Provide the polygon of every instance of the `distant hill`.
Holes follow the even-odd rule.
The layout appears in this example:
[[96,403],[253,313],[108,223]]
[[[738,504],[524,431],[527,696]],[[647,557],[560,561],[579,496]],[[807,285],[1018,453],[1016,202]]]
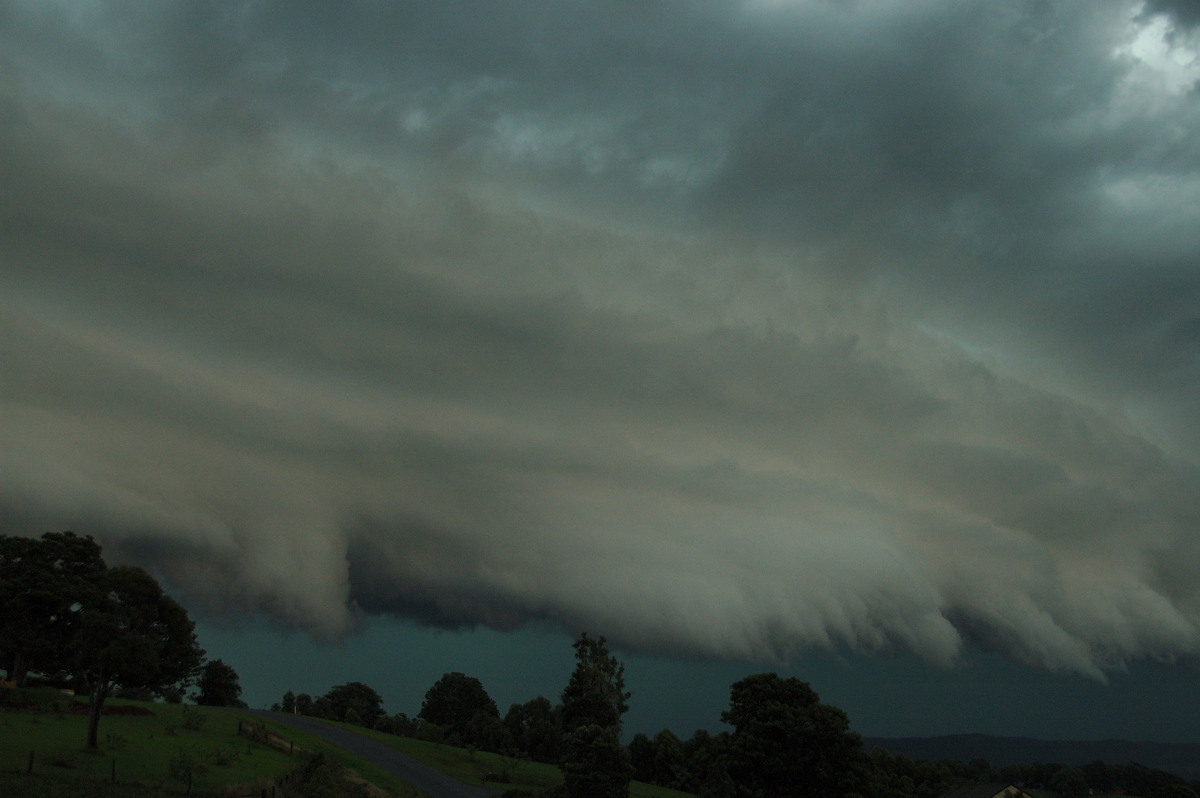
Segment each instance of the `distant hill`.
[[995,767],[1038,762],[1079,766],[1098,760],[1111,765],[1140,764],[1152,769],[1173,773],[1189,780],[1200,780],[1200,745],[1116,740],[1084,741],[1065,741],[1010,737],[997,737],[980,734],[968,734],[931,737],[885,738],[863,738],[867,750],[877,747],[915,759],[931,760],[944,759],[964,761],[983,759]]

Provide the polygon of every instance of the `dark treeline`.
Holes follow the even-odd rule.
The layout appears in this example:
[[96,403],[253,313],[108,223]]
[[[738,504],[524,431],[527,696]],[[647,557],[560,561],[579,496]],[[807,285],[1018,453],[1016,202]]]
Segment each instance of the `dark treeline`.
[[867,751],[842,709],[822,703],[808,683],[770,673],[749,676],[731,686],[729,708],[719,717],[731,730],[712,733],[701,728],[685,740],[666,728],[654,735],[636,734],[626,747],[615,742],[629,695],[624,689],[622,668],[604,647],[604,640],[583,636],[575,645],[579,665],[557,704],[542,695],[511,706],[502,714],[479,680],[458,672],[445,674],[428,690],[417,716],[385,714],[379,694],[362,683],[341,684],[319,698],[288,692],[274,709],[355,723],[387,732],[562,766],[569,782],[557,791],[566,795],[625,798],[630,778],[711,798],[771,798],[775,796],[804,796],[808,798],[935,798],[961,784],[995,782],[1053,792],[1064,798],[1119,794],[1151,798],[1197,798],[1200,783],[1135,764],[1111,765],[1098,761],[1082,767],[1037,763],[994,768],[986,761],[918,760],[878,748]]

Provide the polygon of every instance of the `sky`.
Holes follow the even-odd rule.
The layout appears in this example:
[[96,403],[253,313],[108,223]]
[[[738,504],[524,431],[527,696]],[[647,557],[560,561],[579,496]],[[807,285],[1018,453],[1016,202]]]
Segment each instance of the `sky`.
[[802,677],[866,734],[991,733],[1200,741],[1200,26],[1191,0],[754,0],[454,2],[370,0],[0,0],[0,532],[27,535],[67,529],[97,537],[108,560],[146,566],[197,618],[203,647],[238,668],[252,705],[357,679],[377,686],[391,710],[416,714],[422,693],[445,670],[477,675],[501,705],[562,690],[577,633],[603,634],[627,662],[634,730],[716,728],[733,680],[768,669]]

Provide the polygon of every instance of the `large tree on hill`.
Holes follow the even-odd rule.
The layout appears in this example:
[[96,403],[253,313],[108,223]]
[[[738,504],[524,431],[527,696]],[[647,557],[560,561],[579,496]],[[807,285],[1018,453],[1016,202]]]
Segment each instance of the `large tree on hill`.
[[426,693],[418,717],[425,721],[444,728],[452,741],[488,748],[495,747],[497,732],[503,734],[498,707],[479,680],[459,672],[451,672],[443,675]]
[[370,728],[382,717],[386,715],[382,705],[382,699],[378,692],[363,682],[351,682],[336,686],[318,700],[323,703],[327,717],[336,720],[349,722]]
[[756,798],[774,798],[778,796],[804,796],[808,798],[838,798],[854,790],[853,780],[862,749],[860,737],[850,730],[848,717],[841,709],[822,703],[810,685],[795,678],[782,678],[772,672],[747,677],[731,686],[730,710],[722,713],[721,719],[734,728],[729,740],[729,773],[740,787]]
[[0,536],[0,652],[0,662],[7,671],[9,679],[23,685],[29,672],[55,673],[65,670],[68,663],[68,644],[78,627],[82,597],[89,593],[95,580],[105,569],[100,547],[91,537],[82,537],[70,532],[56,533],[45,533],[40,539]]
[[198,705],[229,707],[244,707],[245,703],[239,699],[242,692],[236,670],[220,659],[208,661],[202,668],[198,684],[199,692],[195,700]]
[[567,737],[562,768],[566,790],[570,798],[627,798],[632,771],[628,752],[620,743],[621,717],[627,709],[630,693],[625,690],[623,665],[607,650],[605,637],[591,638],[585,633],[574,643],[576,667],[562,695],[562,724]]
[[156,692],[171,688],[181,689],[192,681],[205,655],[197,643],[193,623],[182,606],[164,592],[156,580],[140,567],[116,566],[97,575],[90,591],[79,599],[79,627],[70,640],[71,666],[75,679],[86,688],[90,699],[87,745],[90,749],[98,748],[98,726],[104,703],[116,686],[147,689]]

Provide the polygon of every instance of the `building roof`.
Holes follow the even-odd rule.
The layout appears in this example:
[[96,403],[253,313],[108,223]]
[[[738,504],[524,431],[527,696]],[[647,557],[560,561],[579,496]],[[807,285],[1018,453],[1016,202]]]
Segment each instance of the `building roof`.
[[1029,794],[1011,784],[996,782],[989,783],[977,783],[961,785],[942,794],[939,798],[1006,798],[1010,796],[1014,798],[1031,798]]

